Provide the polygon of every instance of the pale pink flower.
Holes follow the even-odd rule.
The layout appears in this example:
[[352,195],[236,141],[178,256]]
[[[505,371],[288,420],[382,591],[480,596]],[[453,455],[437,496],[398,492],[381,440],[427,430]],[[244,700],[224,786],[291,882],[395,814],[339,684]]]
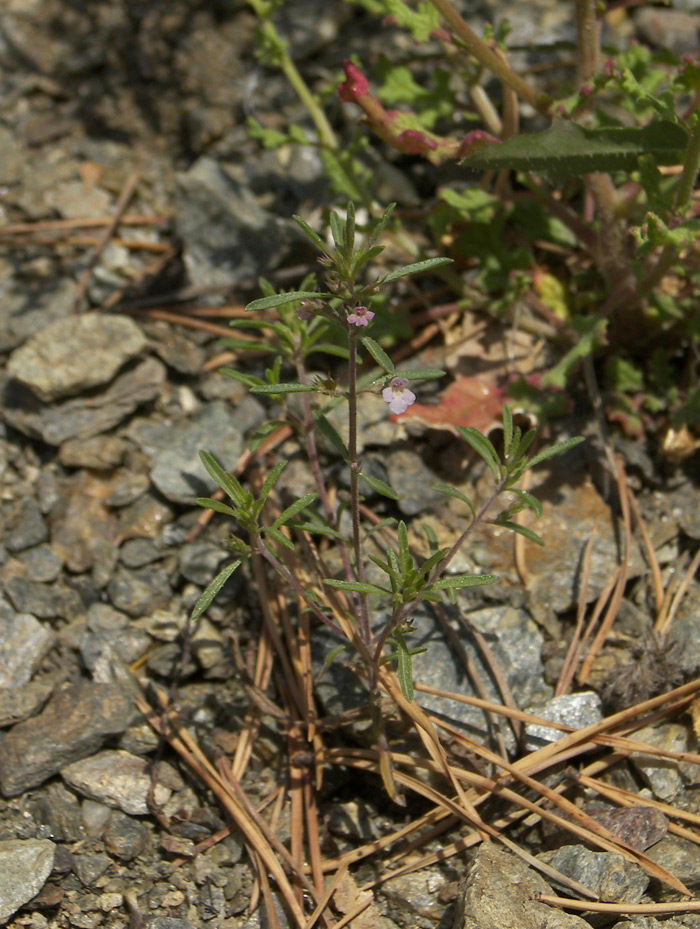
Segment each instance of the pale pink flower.
[[383,400],[389,404],[390,411],[395,414],[401,414],[405,412],[409,406],[415,402],[416,398],[415,394],[407,388],[408,382],[405,378],[395,377],[391,381],[387,387],[383,389],[382,394]]
[[354,310],[347,318],[347,322],[358,327],[366,327],[375,316],[374,312],[363,306],[357,306]]

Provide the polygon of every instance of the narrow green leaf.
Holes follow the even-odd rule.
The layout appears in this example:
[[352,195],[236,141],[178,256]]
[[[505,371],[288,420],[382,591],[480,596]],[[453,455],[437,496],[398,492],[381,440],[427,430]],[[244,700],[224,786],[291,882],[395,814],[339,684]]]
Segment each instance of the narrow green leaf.
[[355,209],[353,201],[349,201],[347,205],[346,212],[345,237],[345,249],[348,256],[351,254],[354,246],[355,238]]
[[475,515],[475,509],[472,503],[467,496],[458,489],[444,483],[439,482],[432,485],[430,489],[437,492],[454,498],[459,500],[467,505],[471,512]]
[[325,416],[317,412],[313,417],[320,431],[323,435],[333,446],[344,459],[348,459],[348,451],[340,435],[333,425],[329,421]]
[[289,550],[294,550],[294,543],[289,538],[276,528],[273,526],[264,528],[265,536],[271,538],[281,546]]
[[333,662],[342,652],[350,647],[348,643],[341,643],[330,650],[326,656],[323,665],[314,682],[318,684],[330,667]]
[[404,698],[409,702],[412,702],[414,698],[414,692],[411,655],[403,637],[399,633],[395,633],[393,637],[396,647],[397,669],[397,675]]
[[292,218],[309,238],[316,244],[321,251],[328,255],[329,253],[327,248],[323,241],[316,231],[301,217],[293,213]]
[[399,499],[399,494],[391,487],[386,483],[379,479],[360,473],[359,476],[368,486],[376,492],[390,499],[397,500]]
[[207,587],[197,601],[190,616],[190,620],[195,620],[206,611],[225,584],[235,571],[242,563],[242,559],[237,559],[220,571]]
[[264,310],[307,299],[327,299],[332,298],[332,294],[321,292],[298,291],[278,294],[257,299],[248,304],[245,308],[245,312],[250,312]]
[[335,245],[338,251],[342,253],[344,252],[345,244],[345,229],[341,221],[339,216],[335,211],[331,211],[329,218],[331,231]]
[[336,539],[344,539],[343,534],[340,532],[332,529],[328,526],[322,523],[308,521],[296,524],[294,528],[314,534]]
[[527,462],[526,471],[537,464],[552,457],[565,452],[577,446],[586,440],[584,436],[578,436],[558,443],[540,452]]
[[446,372],[439,369],[425,368],[419,369],[402,369],[400,372],[400,376],[408,380],[421,380],[436,379],[445,376]]
[[517,488],[511,488],[511,492],[514,493],[523,500],[526,506],[535,513],[538,518],[542,516],[543,511],[541,502],[535,496],[528,492]]
[[240,506],[246,506],[251,502],[252,498],[243,488],[236,478],[224,470],[212,455],[205,451],[200,451],[199,458],[207,471],[217,484],[234,502]]
[[384,246],[374,246],[362,251],[356,256],[353,267],[354,272],[357,273],[363,266],[371,261],[384,251]]
[[382,285],[406,276],[412,275],[452,263],[452,259],[444,257],[439,257],[418,262],[396,269],[380,279],[377,284]]
[[355,581],[339,580],[328,578],[323,580],[324,585],[337,589],[361,593],[382,595],[383,596],[390,595],[391,591],[373,584]]
[[508,406],[504,404],[502,409],[502,413],[504,430],[504,457],[506,458],[510,455],[511,447],[513,440],[513,417],[512,412]]
[[221,347],[227,349],[238,351],[254,351],[271,353],[276,351],[277,349],[269,344],[249,339],[241,339],[230,337],[221,340]]
[[367,336],[363,336],[360,340],[373,359],[387,374],[394,375],[396,372],[393,363],[387,354],[375,340]]
[[425,535],[428,542],[431,553],[432,556],[439,548],[439,543],[435,532],[431,525],[427,524],[423,524],[421,527]]
[[500,578],[495,575],[486,574],[484,575],[458,575],[443,577],[429,586],[428,590],[450,590],[486,586],[496,583]]
[[376,524],[370,527],[367,533],[368,536],[373,534],[383,529],[392,527],[396,524],[396,520],[392,517],[386,517]]
[[195,502],[200,506],[204,508],[210,509],[235,518],[236,514],[233,509],[222,502],[211,498],[203,498],[199,497]]
[[368,246],[373,246],[385,229],[396,206],[396,203],[390,203],[387,207],[381,219],[377,222],[369,236],[367,242]]
[[226,368],[220,368],[218,372],[219,373],[237,381],[251,388],[257,386],[264,385],[265,382],[262,379],[246,373],[240,372],[234,369]]
[[490,469],[495,481],[500,480],[500,462],[496,451],[489,439],[473,427],[464,428],[458,425],[457,429],[460,434],[467,442],[483,459]]
[[288,507],[276,518],[272,524],[273,528],[277,529],[287,523],[296,515],[307,507],[317,498],[317,492],[310,492],[295,501]]
[[249,440],[248,445],[250,451],[255,452],[267,437],[277,429],[288,424],[281,420],[272,420],[261,424],[254,432]]
[[276,395],[292,393],[311,392],[315,392],[316,388],[306,385],[287,383],[281,383],[279,384],[265,384],[258,387],[251,388],[251,393],[269,395]]
[[530,529],[510,520],[497,518],[493,520],[493,524],[506,528],[520,535],[541,546],[543,546],[544,542],[540,536]]
[[509,467],[513,467],[519,464],[535,438],[537,433],[535,429],[529,429],[519,440],[509,462]]
[[261,511],[267,498],[283,470],[287,465],[288,461],[280,461],[275,465],[267,476],[262,487],[259,495],[253,506],[253,514],[257,517]]
[[312,345],[309,350],[309,353],[316,352],[327,354],[347,360],[349,357],[349,350],[343,346],[335,345],[332,343],[324,343],[320,342]]
[[405,575],[412,567],[412,559],[410,555],[407,528],[405,523],[402,519],[398,524],[397,530],[401,573]]

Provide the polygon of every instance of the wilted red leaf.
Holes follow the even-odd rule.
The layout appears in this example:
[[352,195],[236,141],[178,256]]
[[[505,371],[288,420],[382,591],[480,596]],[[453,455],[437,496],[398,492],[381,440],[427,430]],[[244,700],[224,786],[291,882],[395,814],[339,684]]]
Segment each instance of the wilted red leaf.
[[457,427],[474,427],[485,434],[502,424],[502,408],[506,393],[502,388],[487,384],[475,378],[458,375],[455,381],[444,391],[436,405],[412,404],[405,413],[390,416],[391,421],[404,423],[411,422],[419,422],[432,428],[448,430],[457,433]]

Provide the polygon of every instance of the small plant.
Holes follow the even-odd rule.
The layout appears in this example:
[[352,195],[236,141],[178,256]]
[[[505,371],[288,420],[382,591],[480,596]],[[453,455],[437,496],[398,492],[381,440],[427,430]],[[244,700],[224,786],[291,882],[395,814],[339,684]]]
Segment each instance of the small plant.
[[[457,590],[496,583],[495,575],[451,573],[453,560],[479,524],[487,521],[522,534],[541,544],[539,537],[513,520],[523,508],[541,514],[539,500],[516,485],[527,469],[578,444],[582,438],[569,439],[527,458],[536,431],[520,432],[507,405],[503,410],[503,447],[501,455],[487,437],[473,428],[460,428],[460,434],[486,464],[495,482],[491,495],[477,506],[458,488],[439,483],[433,487],[465,507],[465,528],[451,548],[440,548],[432,530],[426,532],[430,555],[422,562],[415,556],[408,525],[389,516],[376,527],[364,524],[361,505],[363,485],[391,500],[399,499],[394,488],[364,471],[359,441],[358,398],[364,392],[379,392],[392,413],[402,414],[415,400],[414,383],[443,376],[443,371],[423,368],[397,370],[380,343],[367,334],[375,318],[373,299],[397,279],[438,268],[448,259],[430,258],[366,280],[367,267],[384,249],[377,242],[394,209],[390,206],[368,235],[357,237],[354,205],[350,203],[344,220],[333,212],[330,218],[333,246],[328,246],[299,216],[294,219],[322,253],[324,289],[268,295],[247,305],[248,312],[277,311],[277,317],[236,321],[231,325],[257,330],[263,337],[254,346],[275,356],[263,379],[240,371],[225,369],[221,372],[247,385],[253,393],[278,401],[279,414],[253,437],[251,446],[256,449],[271,429],[285,423],[298,431],[317,489],[297,498],[271,519],[266,505],[287,462],[282,460],[269,471],[258,493],[254,495],[207,452],[201,452],[202,463],[229,501],[202,498],[198,503],[231,517],[238,526],[228,545],[235,558],[209,585],[194,608],[193,619],[203,614],[228,578],[248,557],[262,558],[284,581],[305,609],[337,636],[339,646],[350,645],[358,652],[368,692],[379,750],[386,746],[379,704],[388,666],[395,666],[403,698],[413,700],[413,658],[417,652],[411,645],[412,618],[419,604],[456,596]],[[317,439],[321,434],[342,458],[349,473],[349,493],[334,504],[322,466]],[[320,562],[302,558],[311,542],[325,538],[336,547],[344,576],[325,577]],[[346,363],[345,380],[309,374],[309,359],[321,352],[342,357]],[[327,417],[330,408],[345,403],[347,414],[347,445]],[[290,566],[289,553],[304,561],[313,581],[302,583]],[[372,614],[377,604],[390,605],[388,620],[377,630]],[[382,585],[366,580],[370,561],[386,577]],[[367,538],[373,534],[382,554],[367,554]],[[395,794],[388,765],[382,769],[389,793]],[[395,527],[395,545],[378,530]],[[294,394],[301,394],[301,411],[287,401]],[[360,375],[361,360],[374,365],[369,374]],[[343,345],[329,339],[332,330],[341,334]],[[228,346],[238,348],[242,342],[232,338]]]

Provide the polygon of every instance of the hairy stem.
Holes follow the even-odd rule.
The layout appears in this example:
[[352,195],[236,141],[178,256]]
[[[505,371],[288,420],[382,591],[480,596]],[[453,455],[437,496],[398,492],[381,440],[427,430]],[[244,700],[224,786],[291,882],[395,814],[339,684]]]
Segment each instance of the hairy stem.
[[[365,577],[361,533],[359,487],[359,472],[360,466],[357,451],[357,334],[352,329],[349,333],[348,346],[349,350],[348,373],[348,418],[349,432],[348,447],[351,488],[351,514],[356,577],[359,582],[364,583]],[[369,644],[371,635],[366,594],[360,593],[358,614],[357,616],[361,639],[365,644]]]
[[578,75],[579,86],[587,81],[600,69],[600,52],[599,31],[596,14],[597,0],[576,0],[576,17],[578,41],[577,43]]
[[432,4],[449,24],[462,42],[467,46],[469,53],[475,57],[479,62],[505,84],[516,92],[520,98],[533,106],[536,110],[547,116],[552,102],[548,95],[540,94],[526,82],[503,61],[494,52],[468,25],[454,8],[448,0],[429,0]]

